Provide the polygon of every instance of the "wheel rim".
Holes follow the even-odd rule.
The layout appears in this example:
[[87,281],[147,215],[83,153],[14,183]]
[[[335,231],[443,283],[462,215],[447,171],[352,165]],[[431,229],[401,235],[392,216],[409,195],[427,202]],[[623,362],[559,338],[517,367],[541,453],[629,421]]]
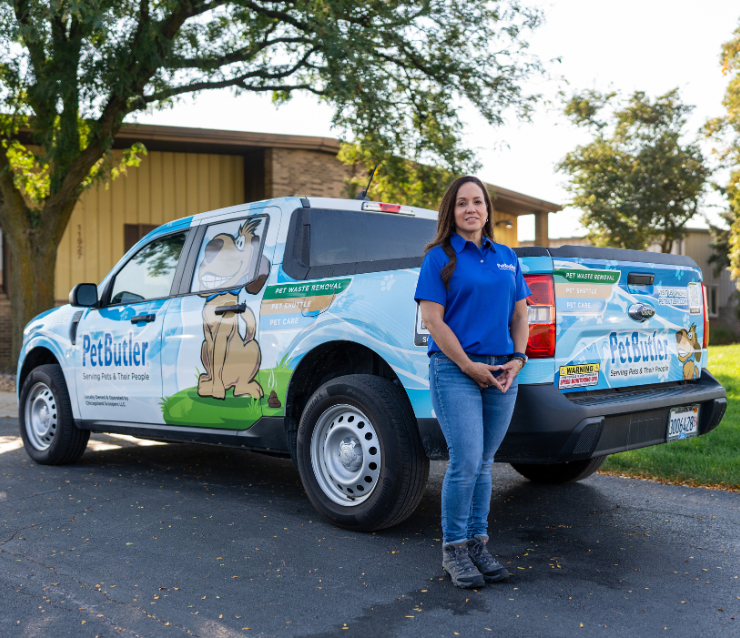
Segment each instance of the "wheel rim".
[[346,506],[356,506],[368,499],[376,487],[382,464],[382,455],[377,434],[370,420],[360,410],[353,406],[343,404],[330,407],[319,417],[311,439],[311,460],[314,473],[321,489],[333,502]]
[[52,391],[44,382],[38,382],[31,389],[27,397],[25,405],[25,427],[28,438],[32,446],[39,451],[46,451],[51,445],[57,429],[57,413],[56,400]]

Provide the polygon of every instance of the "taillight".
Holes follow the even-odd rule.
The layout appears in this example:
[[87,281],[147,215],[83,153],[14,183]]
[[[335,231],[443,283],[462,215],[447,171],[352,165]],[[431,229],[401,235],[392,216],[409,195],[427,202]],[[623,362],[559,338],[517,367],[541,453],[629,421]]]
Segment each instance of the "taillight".
[[702,284],[703,294],[704,327],[703,342],[702,346],[705,350],[708,346],[709,338],[709,317],[708,298],[707,287]]
[[536,274],[523,276],[532,293],[527,299],[529,332],[526,355],[531,358],[554,358],[556,341],[555,314],[555,298],[553,278],[551,275]]

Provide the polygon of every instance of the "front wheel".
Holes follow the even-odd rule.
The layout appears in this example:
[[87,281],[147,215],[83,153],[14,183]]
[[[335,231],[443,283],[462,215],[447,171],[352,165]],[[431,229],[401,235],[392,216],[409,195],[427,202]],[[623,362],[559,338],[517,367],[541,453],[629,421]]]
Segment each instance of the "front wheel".
[[27,453],[37,463],[47,465],[56,465],[74,462],[84,453],[90,434],[88,430],[79,430],[74,422],[67,386],[61,367],[55,364],[41,365],[31,371],[25,380],[20,394],[19,411],[20,433]]
[[303,485],[311,502],[320,514],[332,524],[355,531],[372,531],[396,525],[412,514],[422,497],[429,471],[429,461],[424,453],[413,412],[403,390],[390,381],[370,375],[348,375],[331,380],[315,392],[304,409],[298,429],[296,444],[297,463]]
[[564,484],[579,481],[588,477],[598,470],[608,456],[600,456],[589,459],[564,463],[536,464],[512,463],[512,467],[519,473],[533,482],[545,484]]

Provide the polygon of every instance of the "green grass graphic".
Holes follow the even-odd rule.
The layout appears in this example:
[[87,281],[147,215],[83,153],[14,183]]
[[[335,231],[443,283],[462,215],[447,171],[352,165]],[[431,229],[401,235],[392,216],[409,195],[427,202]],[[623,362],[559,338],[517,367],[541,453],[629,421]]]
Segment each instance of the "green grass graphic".
[[[224,400],[198,396],[197,386],[183,390],[169,397],[163,397],[159,403],[166,423],[173,425],[178,425],[241,430],[249,428],[262,416],[284,416],[285,395],[293,371],[290,367],[291,360],[286,356],[273,368],[260,370],[256,379],[262,387],[265,395],[262,399],[247,397],[234,397],[232,389],[228,389]],[[274,390],[281,404],[280,408],[271,408],[268,404],[270,393]]]

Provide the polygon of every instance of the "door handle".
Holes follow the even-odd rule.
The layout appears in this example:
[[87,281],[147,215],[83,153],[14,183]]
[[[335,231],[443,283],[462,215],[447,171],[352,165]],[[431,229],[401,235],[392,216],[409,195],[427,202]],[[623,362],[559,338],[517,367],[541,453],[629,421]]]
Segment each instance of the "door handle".
[[245,303],[234,305],[229,305],[216,307],[215,312],[216,315],[222,315],[231,312],[238,314],[241,314],[245,312],[247,307]]
[[155,321],[157,315],[153,314],[142,314],[132,317],[130,321],[133,325],[141,322],[147,323]]

